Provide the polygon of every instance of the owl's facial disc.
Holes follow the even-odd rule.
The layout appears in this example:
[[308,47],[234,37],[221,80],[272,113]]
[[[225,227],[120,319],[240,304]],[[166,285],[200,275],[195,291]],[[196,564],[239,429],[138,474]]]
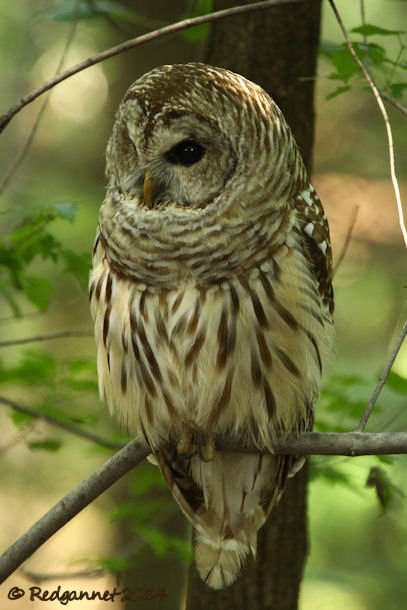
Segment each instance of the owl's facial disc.
[[237,164],[238,155],[233,139],[221,123],[214,116],[172,105],[168,108],[152,102],[146,104],[146,94],[139,99],[135,96],[124,103],[122,122],[117,124],[116,130],[111,142],[111,152],[118,148],[125,163],[117,164],[112,153],[108,168],[113,183],[118,181],[125,200],[130,201],[140,207],[159,213],[165,208],[202,209],[212,204],[216,205],[220,194],[225,192],[225,186],[234,174]]

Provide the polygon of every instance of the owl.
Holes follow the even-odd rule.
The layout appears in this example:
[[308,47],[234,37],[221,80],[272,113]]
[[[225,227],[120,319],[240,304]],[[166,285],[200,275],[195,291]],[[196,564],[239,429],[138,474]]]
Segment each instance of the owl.
[[[322,372],[333,346],[333,305],[331,251],[327,221],[320,200],[310,183],[294,138],[279,108],[263,89],[234,72],[198,63],[160,66],[141,77],[129,88],[119,108],[106,155],[107,194],[100,211],[90,282],[90,300],[95,329],[100,393],[114,415],[132,431],[144,435],[178,505],[195,528],[195,564],[204,583],[217,590],[234,583],[249,554],[256,555],[256,535],[283,492],[285,481],[301,466],[301,459],[273,454],[273,439],[284,434],[310,430]],[[239,447],[248,444],[259,449],[258,453],[219,450],[215,442],[222,437]]]

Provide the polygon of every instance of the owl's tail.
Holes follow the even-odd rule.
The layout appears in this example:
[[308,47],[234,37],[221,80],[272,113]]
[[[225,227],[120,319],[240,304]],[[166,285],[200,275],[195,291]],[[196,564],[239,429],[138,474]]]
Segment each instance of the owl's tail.
[[286,466],[287,458],[280,456],[216,452],[213,458],[206,463],[197,455],[184,458],[175,451],[171,455],[169,451],[162,450],[155,455],[175,499],[196,530],[195,551],[195,563],[201,579],[212,589],[222,589],[232,584],[238,577],[249,554],[256,555],[257,532],[265,521],[272,507],[278,500],[283,488],[287,470]]
[[[202,534],[197,536],[195,544],[195,559],[196,567],[201,578],[208,586],[214,589],[222,589],[232,584],[237,579],[250,551],[255,555],[255,548],[231,538],[222,540],[210,538]],[[255,545],[256,532],[254,532],[254,543]]]

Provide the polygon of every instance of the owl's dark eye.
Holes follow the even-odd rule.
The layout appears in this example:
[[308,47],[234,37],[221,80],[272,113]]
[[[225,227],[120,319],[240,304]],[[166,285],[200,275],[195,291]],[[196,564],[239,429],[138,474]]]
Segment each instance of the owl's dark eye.
[[200,144],[193,140],[184,140],[172,148],[166,155],[167,160],[171,163],[186,166],[190,166],[198,162],[203,156],[205,152],[205,148]]

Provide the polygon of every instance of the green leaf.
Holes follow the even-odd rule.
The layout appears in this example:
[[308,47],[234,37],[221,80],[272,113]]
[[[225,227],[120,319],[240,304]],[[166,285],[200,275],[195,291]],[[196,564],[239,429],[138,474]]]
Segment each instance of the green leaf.
[[142,16],[137,15],[135,12],[123,5],[117,2],[113,2],[108,0],[99,0],[96,5],[96,8],[99,15],[107,14],[107,15],[127,21],[135,23],[140,23],[140,25],[143,25],[144,21],[149,21],[148,19],[144,20]]
[[58,202],[53,205],[52,208],[55,212],[57,217],[68,221],[73,224],[76,216],[76,206],[73,202],[65,201],[61,201],[63,202]]
[[351,87],[347,85],[345,85],[337,88],[329,94],[326,97],[327,100],[332,99],[336,97],[341,94],[351,90]]
[[112,573],[121,572],[129,568],[133,562],[131,557],[126,557],[118,555],[114,555],[116,556],[103,557],[96,560],[97,565],[98,565],[104,570]]
[[184,540],[167,534],[159,529],[147,526],[138,526],[137,533],[148,545],[155,553],[157,556],[162,557],[171,552],[181,559],[186,561],[190,561],[192,552],[190,544]]
[[54,452],[60,449],[62,445],[61,441],[57,439],[49,439],[41,441],[34,441],[28,442],[29,448],[33,450],[43,450],[45,451]]
[[57,367],[55,359],[48,353],[31,350],[25,350],[21,360],[15,367],[8,369],[8,380],[11,381],[17,380],[21,383],[25,383],[31,385],[52,384],[56,373]]
[[40,310],[44,310],[49,306],[52,290],[52,286],[48,280],[42,277],[37,277],[31,276],[25,278],[24,293],[28,300],[36,306]]
[[403,395],[407,397],[407,379],[401,376],[395,372],[391,371],[388,376],[386,381],[386,385],[394,391]]
[[76,7],[76,0],[59,0],[54,7],[40,11],[40,14],[57,21],[85,20],[98,18],[107,15],[113,18],[119,18],[138,25],[142,27],[153,27],[154,20],[149,19],[139,15],[125,6],[113,1],[105,0],[81,2]]
[[132,518],[133,527],[136,533],[139,526],[142,526],[151,520],[151,515],[162,513],[166,503],[160,498],[151,498],[146,496],[140,501],[135,500],[124,502],[120,502],[109,514],[110,519],[114,522],[126,518]]
[[129,484],[131,492],[137,496],[141,495],[157,487],[164,488],[165,484],[162,476],[158,468],[152,465],[147,463],[145,467],[137,470],[137,476],[130,477]]
[[403,492],[396,486],[392,483],[388,475],[384,469],[380,467],[371,467],[365,486],[374,489],[377,498],[384,512],[387,511],[394,499],[396,494],[403,496]]
[[71,374],[75,375],[87,373],[93,376],[96,374],[96,365],[95,358],[93,357],[91,358],[77,358],[66,361],[65,365]]
[[384,28],[371,24],[366,23],[361,26],[356,27],[349,30],[354,33],[359,33],[365,36],[377,35],[386,36],[396,36],[406,33],[402,30],[392,30]]
[[376,456],[375,456],[379,462],[384,463],[382,464],[390,465],[394,464],[396,458],[392,455],[378,455]]
[[380,65],[385,61],[386,57],[386,53],[385,49],[381,46],[374,43],[354,43],[353,45],[356,52],[359,57],[363,62],[367,56],[375,65]]
[[344,44],[339,44],[341,45],[325,42],[320,45],[320,50],[322,54],[329,58],[337,72],[332,73],[329,78],[336,80],[341,80],[346,83],[358,70],[357,64],[356,63],[350,54],[347,48]]
[[26,413],[21,413],[23,412],[13,410],[11,414],[11,418],[15,425],[19,428],[23,428],[35,421],[36,419],[35,417]]
[[88,391],[92,393],[97,393],[98,384],[97,383],[97,377],[96,362],[94,358],[84,359],[78,359],[70,360],[64,363],[64,367],[65,373],[63,382],[65,386],[81,391]]
[[[330,80],[339,80],[347,83],[350,78],[360,74],[359,67],[350,53],[345,43],[337,44],[325,42],[320,45],[320,50],[322,54],[329,58],[336,71],[329,75]],[[376,66],[382,64],[387,61],[385,49],[379,45],[372,43],[366,43],[354,42],[353,47],[357,55],[362,62],[368,61]]]
[[322,478],[326,479],[329,483],[334,484],[341,484],[354,489],[354,486],[350,479],[348,475],[343,472],[340,468],[332,464],[327,463],[327,462],[317,458],[312,458],[310,461],[311,465],[310,472],[310,479],[311,481],[317,478]]
[[391,93],[394,98],[398,99],[402,98],[404,91],[407,87],[407,83],[399,82],[401,83],[394,83],[390,84],[390,89]]
[[49,233],[45,229],[48,223],[55,219],[52,215],[47,218],[39,218],[27,220],[12,232],[10,238],[11,244],[9,250],[10,255],[20,262],[28,263],[38,256],[41,256],[44,260],[49,259],[56,261],[60,250],[60,243]]
[[99,12],[93,2],[76,2],[76,0],[58,0],[55,4],[55,6],[39,12],[40,14],[58,21],[83,20],[99,16]]
[[69,249],[61,249],[61,256],[64,262],[64,271],[72,273],[79,282],[82,288],[86,291],[88,284],[89,274],[91,267],[91,254],[87,252],[83,253],[77,253]]
[[22,312],[21,308],[15,299],[8,281],[6,280],[0,288],[0,294],[8,304],[13,313],[13,315],[17,318],[21,316]]
[[78,391],[84,392],[88,392],[94,394],[96,394],[98,390],[98,385],[96,378],[91,379],[78,379],[80,378],[74,379],[70,378],[65,381],[64,385]]

